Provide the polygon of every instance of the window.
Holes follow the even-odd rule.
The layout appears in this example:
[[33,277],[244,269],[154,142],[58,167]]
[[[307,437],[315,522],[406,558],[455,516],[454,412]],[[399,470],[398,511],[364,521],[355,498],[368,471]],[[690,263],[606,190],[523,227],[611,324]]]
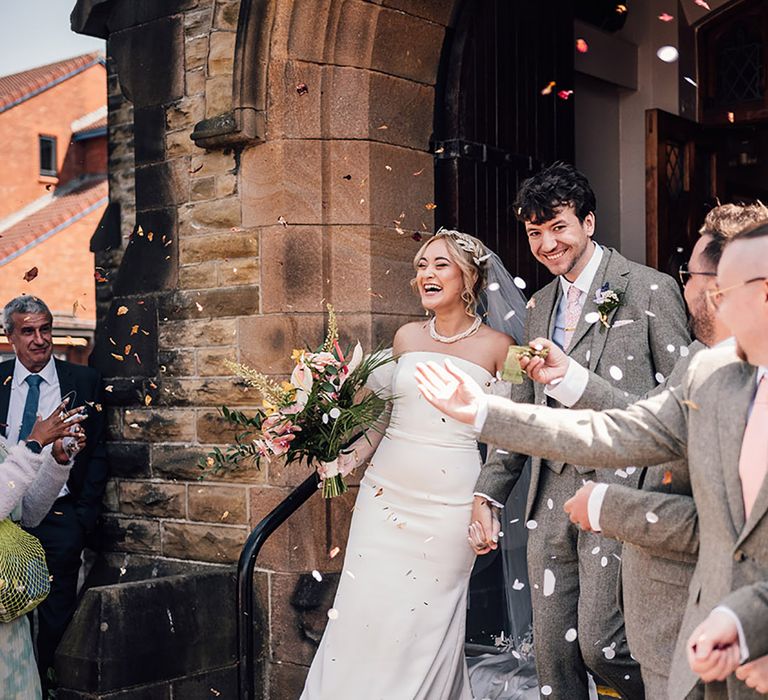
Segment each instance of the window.
[[57,174],[56,149],[56,137],[40,135],[39,140],[40,164],[40,176],[51,176],[55,177]]

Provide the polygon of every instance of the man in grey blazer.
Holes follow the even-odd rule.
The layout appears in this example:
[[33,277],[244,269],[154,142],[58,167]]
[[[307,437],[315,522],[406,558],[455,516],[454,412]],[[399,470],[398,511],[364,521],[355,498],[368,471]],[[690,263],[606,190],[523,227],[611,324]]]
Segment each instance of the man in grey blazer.
[[[756,392],[768,374],[768,222],[736,235],[725,249],[718,270],[718,288],[712,296],[720,317],[736,337],[736,347],[700,351],[679,386],[625,408],[600,412],[564,410],[517,404],[499,397],[485,395],[476,383],[451,364],[419,366],[417,377],[426,399],[455,419],[475,425],[481,441],[555,460],[567,455],[583,464],[607,469],[635,464],[671,464],[672,478],[688,476],[699,517],[700,548],[682,626],[671,669],[669,696],[672,700],[685,700],[695,689],[701,667],[713,665],[715,680],[705,686],[707,699],[753,700],[761,696],[732,674],[720,681],[734,666],[720,663],[732,651],[717,649],[703,637],[699,627],[715,607],[732,616],[738,633],[736,662],[750,662],[768,653],[768,635],[762,623],[768,602],[768,481],[763,461],[740,464],[741,447],[747,447],[745,434],[759,437],[768,450],[768,426],[750,426],[751,414],[764,415],[752,410]],[[645,514],[649,525],[657,524],[663,515],[651,510]],[[560,581],[554,581],[553,592],[556,596]]]
[[[698,521],[688,478],[672,478],[672,470],[660,466],[642,470],[639,490],[628,486],[587,483],[565,505],[573,523],[622,542],[622,602],[628,642],[632,654],[640,663],[647,698],[666,698],[670,666],[698,553]],[[679,384],[696,352],[703,348],[731,342],[730,331],[718,317],[707,294],[716,287],[716,271],[726,242],[739,231],[766,218],[768,211],[763,206],[726,204],[709,211],[687,264],[679,269],[695,341],[685,351],[665,383],[653,390],[650,395]],[[566,381],[575,385],[567,390],[574,400],[567,407],[578,409],[624,408],[643,397],[626,394],[607,380],[579,365],[548,340],[540,338],[530,344],[549,347],[547,358],[522,359],[521,363],[531,379],[545,385]],[[644,516],[649,512],[660,514],[659,521],[651,525]]]
[[[666,275],[628,260],[615,251],[594,244],[596,199],[585,177],[569,165],[557,162],[523,183],[515,206],[519,218],[524,222],[532,255],[558,277],[530,299],[525,338],[546,337],[563,347],[568,355],[627,394],[643,395],[664,380],[689,342],[683,303],[676,282]],[[533,459],[525,519],[529,532],[527,556],[533,607],[534,644],[538,679],[544,695],[556,700],[588,700],[587,668],[630,700],[644,698],[640,667],[630,655],[616,593],[621,543],[574,527],[563,512],[563,506],[585,479],[637,485],[639,468],[597,475],[567,455],[557,460]],[[490,523],[492,507],[505,502],[523,469],[529,452],[510,453],[491,449],[475,488],[473,522]],[[557,389],[527,382],[512,388],[512,398],[519,402],[556,405],[567,400]],[[550,595],[547,583],[553,575],[560,584],[557,596]],[[477,548],[478,555],[490,548]]]

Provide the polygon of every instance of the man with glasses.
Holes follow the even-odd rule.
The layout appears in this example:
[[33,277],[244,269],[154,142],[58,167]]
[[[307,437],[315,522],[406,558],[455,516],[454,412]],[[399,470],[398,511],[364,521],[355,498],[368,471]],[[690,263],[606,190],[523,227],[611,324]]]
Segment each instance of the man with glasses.
[[[671,470],[661,466],[643,470],[639,490],[627,485],[586,483],[566,505],[572,521],[583,528],[623,542],[622,564],[622,598],[627,637],[632,654],[640,663],[647,698],[662,698],[666,696],[671,661],[687,598],[687,593],[698,552],[698,523],[689,480],[670,478]],[[689,347],[675,348],[682,356],[665,383],[648,394],[655,395],[665,388],[678,385],[695,354],[701,349],[732,341],[729,329],[718,319],[707,293],[715,289],[717,266],[727,241],[748,223],[763,220],[768,212],[758,205],[741,206],[729,204],[716,207],[707,216],[689,261],[678,270],[690,316],[689,323],[695,340]],[[548,392],[562,392],[564,406],[580,409],[624,408],[643,397],[626,394],[612,382],[580,366],[549,341],[539,338],[532,343],[546,345],[550,351],[545,359],[520,360],[532,380],[551,385]],[[648,512],[665,513],[660,522],[651,524],[645,519]]]
[[[732,674],[736,667],[768,654],[768,478],[768,225],[768,221],[736,234],[727,244],[718,267],[717,288],[711,296],[719,300],[718,315],[735,337],[737,346],[700,351],[679,386],[620,410],[575,412],[520,404],[485,394],[473,380],[450,363],[419,365],[416,378],[426,399],[452,418],[477,427],[480,441],[557,460],[567,453],[583,464],[599,468],[670,462],[671,479],[690,479],[700,530],[699,557],[691,583],[685,614],[672,665],[668,698],[680,700],[692,697],[700,677],[705,683],[706,700],[751,700],[763,697]],[[665,512],[649,511],[645,515],[649,525],[659,524]]]

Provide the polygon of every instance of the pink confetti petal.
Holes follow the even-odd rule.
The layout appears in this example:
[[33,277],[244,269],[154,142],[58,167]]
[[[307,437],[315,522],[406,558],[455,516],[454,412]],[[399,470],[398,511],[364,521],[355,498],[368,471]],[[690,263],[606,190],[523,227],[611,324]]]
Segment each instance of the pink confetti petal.
[[673,20],[674,18],[675,17],[665,12],[658,16],[658,20],[665,22],[669,22]]
[[707,0],[694,0],[695,4],[699,6],[704,8],[709,11],[711,9],[710,5],[705,1]]

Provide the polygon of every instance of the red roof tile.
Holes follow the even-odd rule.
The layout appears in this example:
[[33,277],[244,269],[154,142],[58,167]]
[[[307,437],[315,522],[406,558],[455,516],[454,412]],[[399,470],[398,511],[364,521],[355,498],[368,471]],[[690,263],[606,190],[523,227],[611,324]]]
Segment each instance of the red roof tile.
[[88,180],[62,194],[54,194],[50,202],[33,213],[4,230],[0,229],[0,265],[7,262],[9,258],[14,257],[25,249],[34,245],[66,228],[80,218],[99,206],[106,204],[108,196],[108,187],[106,178],[102,177]]
[[4,111],[29,98],[53,86],[59,82],[69,78],[97,63],[103,62],[103,58],[99,52],[94,52],[31,69],[26,71],[0,77],[0,112]]
[[92,132],[107,128],[108,122],[108,118],[106,114],[86,127],[84,127],[78,130],[73,133],[73,138],[76,139]]

